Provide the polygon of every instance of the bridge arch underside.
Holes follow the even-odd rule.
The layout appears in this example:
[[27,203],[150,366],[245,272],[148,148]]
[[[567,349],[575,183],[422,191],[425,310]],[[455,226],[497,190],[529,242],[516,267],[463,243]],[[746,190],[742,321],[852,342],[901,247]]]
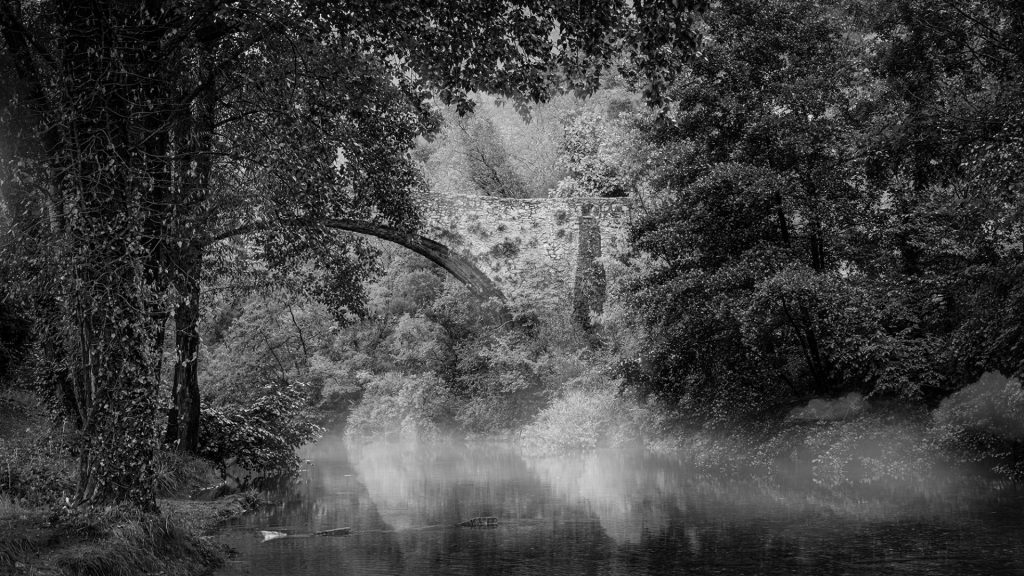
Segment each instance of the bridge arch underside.
[[446,270],[468,287],[475,296],[482,299],[496,298],[504,301],[504,295],[491,279],[467,258],[455,252],[445,245],[418,234],[359,221],[338,219],[329,221],[324,225],[329,228],[372,236],[393,242],[409,249],[425,257]]

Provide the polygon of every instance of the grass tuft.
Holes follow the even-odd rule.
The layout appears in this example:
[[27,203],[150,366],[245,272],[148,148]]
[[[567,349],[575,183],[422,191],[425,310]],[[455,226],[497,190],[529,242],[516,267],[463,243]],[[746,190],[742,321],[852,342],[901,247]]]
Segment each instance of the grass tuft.
[[149,573],[158,573],[170,576],[187,576],[207,573],[222,563],[221,555],[215,547],[182,527],[171,518],[142,512],[127,507],[111,507],[102,509],[76,512],[62,520],[68,532],[84,537],[81,542],[59,551],[53,561],[65,574],[73,576],[125,576]]

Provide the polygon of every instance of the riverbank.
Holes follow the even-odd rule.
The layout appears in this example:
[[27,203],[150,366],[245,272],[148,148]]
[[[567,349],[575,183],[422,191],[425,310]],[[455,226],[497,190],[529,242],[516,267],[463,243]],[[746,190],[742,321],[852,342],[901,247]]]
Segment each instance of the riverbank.
[[[931,486],[938,480],[953,482],[1020,482],[1024,477],[1024,447],[1019,439],[991,422],[1002,422],[989,414],[1008,415],[1011,409],[991,410],[989,406],[1011,406],[1010,402],[995,402],[1007,395],[968,387],[935,409],[894,399],[866,399],[857,393],[834,399],[817,399],[756,420],[736,421],[717,426],[695,425],[677,412],[621,396],[613,386],[599,388],[567,390],[518,433],[517,441],[528,454],[546,456],[583,452],[601,447],[641,447],[650,452],[681,458],[696,470],[769,480],[784,477],[833,491],[873,485]],[[1000,386],[1014,387],[1014,382],[1002,379]]]
[[0,399],[0,575],[51,576],[61,575],[102,576],[161,574],[172,576],[196,576],[210,574],[224,562],[230,551],[209,538],[223,522],[241,515],[259,504],[252,493],[235,494],[211,501],[198,501],[187,498],[201,478],[200,474],[179,474],[183,467],[172,459],[163,466],[169,473],[162,477],[165,497],[158,500],[160,514],[150,514],[119,507],[69,511],[57,507],[71,485],[73,465],[63,454],[60,430],[55,430],[33,396],[27,393],[6,391]]

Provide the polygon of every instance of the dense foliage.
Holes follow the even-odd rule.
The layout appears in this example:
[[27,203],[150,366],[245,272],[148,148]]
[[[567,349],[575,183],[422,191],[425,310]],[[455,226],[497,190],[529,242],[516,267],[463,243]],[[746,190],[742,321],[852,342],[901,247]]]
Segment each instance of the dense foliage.
[[642,176],[658,200],[635,232],[636,247],[656,257],[658,266],[637,284],[636,309],[648,326],[646,354],[620,367],[633,389],[674,402],[698,421],[715,422],[782,412],[811,396],[838,396],[850,390],[932,404],[990,369],[1014,375],[1020,368],[1021,175],[1019,171],[1021,42],[1020,11],[1002,2],[839,2],[726,0],[708,15],[705,45],[670,91],[671,113],[637,118],[635,127],[648,168]]
[[294,289],[251,293],[239,298],[219,298],[208,302],[210,322],[205,333],[201,379],[204,395],[213,407],[246,406],[259,401],[265,392],[252,384],[271,374],[290,390],[300,390],[306,411],[326,413],[328,421],[346,420],[352,434],[400,437],[428,437],[457,432],[486,433],[507,432],[529,421],[544,404],[566,374],[564,365],[577,365],[572,359],[585,345],[563,312],[545,311],[553,316],[540,321],[540,311],[526,307],[510,312],[472,297],[464,286],[447,279],[424,258],[382,247],[384,274],[367,284],[366,315],[337,318],[326,306]]
[[261,482],[278,481],[290,477],[298,469],[299,461],[296,450],[317,437],[321,429],[310,418],[303,387],[286,381],[255,384],[249,393],[256,399],[248,404],[232,404],[222,407],[209,407],[203,410],[201,421],[201,448],[199,454],[215,463],[223,475],[236,477],[243,486],[257,480]]

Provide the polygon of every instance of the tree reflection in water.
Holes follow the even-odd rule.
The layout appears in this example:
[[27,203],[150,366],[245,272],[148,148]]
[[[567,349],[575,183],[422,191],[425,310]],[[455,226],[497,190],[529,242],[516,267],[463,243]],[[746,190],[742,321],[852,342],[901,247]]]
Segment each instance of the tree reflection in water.
[[[1019,493],[967,489],[953,484],[828,493],[799,481],[773,482],[695,473],[679,460],[620,450],[550,458],[530,458],[503,444],[427,445],[379,444],[347,447],[339,438],[327,438],[305,451],[312,465],[279,504],[241,519],[220,538],[241,553],[224,574],[288,575],[355,574],[541,574],[550,575],[593,574],[1024,574],[1024,527],[1020,521],[1023,501]],[[354,533],[348,537],[287,539],[261,542],[259,529],[307,533],[350,525]],[[477,516],[496,516],[501,524],[495,528],[459,528],[456,523]]]

